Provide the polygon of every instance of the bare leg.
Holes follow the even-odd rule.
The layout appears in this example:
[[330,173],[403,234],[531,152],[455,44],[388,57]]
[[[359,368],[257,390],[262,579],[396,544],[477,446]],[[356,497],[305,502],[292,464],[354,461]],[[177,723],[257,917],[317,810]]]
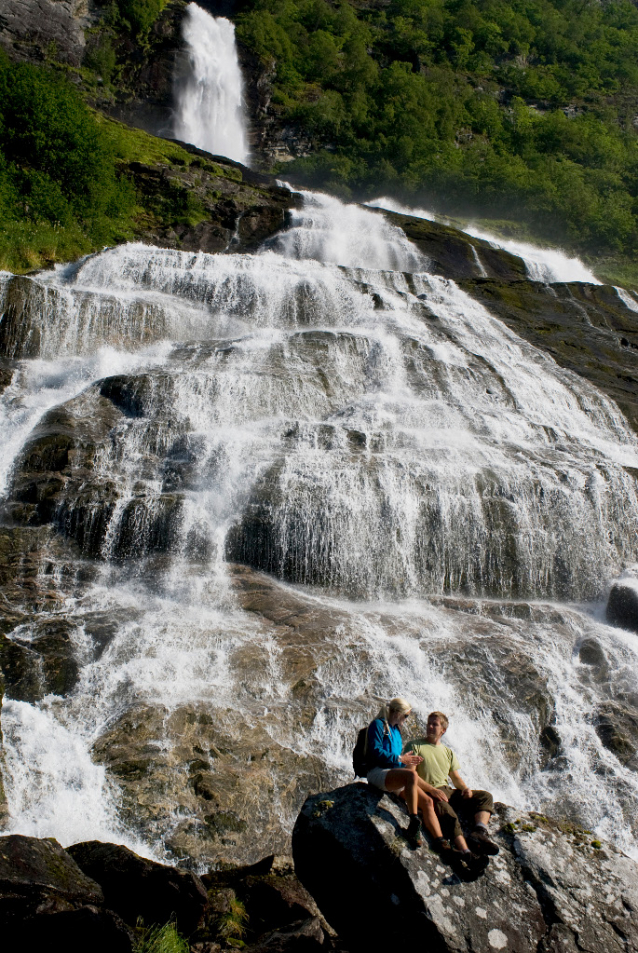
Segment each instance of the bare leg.
[[433,800],[427,795],[419,789],[418,796],[418,802],[419,808],[422,814],[425,828],[434,839],[442,838],[442,832],[438,816],[435,811]]
[[405,801],[410,815],[417,815],[419,805],[418,801],[419,795],[418,779],[414,770],[407,769],[391,769],[385,778],[385,786],[388,791],[398,791],[403,789],[403,798]]
[[489,823],[491,815],[489,811],[480,811],[476,813],[474,818],[475,824],[482,823],[487,827]]

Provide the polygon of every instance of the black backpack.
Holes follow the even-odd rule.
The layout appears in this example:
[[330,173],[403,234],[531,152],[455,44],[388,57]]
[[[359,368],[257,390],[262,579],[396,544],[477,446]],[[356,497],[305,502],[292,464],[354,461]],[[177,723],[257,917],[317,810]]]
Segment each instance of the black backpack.
[[368,726],[360,729],[357,735],[357,739],[352,756],[352,760],[355,777],[366,777],[368,771],[366,755],[366,741]]
[[[355,777],[366,777],[368,772],[372,766],[368,764],[367,752],[366,750],[367,734],[369,725],[359,730],[357,736],[357,740],[353,751],[352,760]],[[384,720],[384,736],[389,734],[388,724]]]

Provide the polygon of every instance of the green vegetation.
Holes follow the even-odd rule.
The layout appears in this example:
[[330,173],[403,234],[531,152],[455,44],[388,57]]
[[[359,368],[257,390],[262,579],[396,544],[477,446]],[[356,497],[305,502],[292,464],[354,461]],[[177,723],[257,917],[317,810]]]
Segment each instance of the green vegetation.
[[248,915],[244,904],[237,897],[232,897],[229,902],[229,907],[228,911],[220,916],[215,922],[215,932],[217,936],[228,944],[239,948],[244,945],[243,939],[247,930]]
[[46,262],[78,256],[102,245],[123,240],[131,235],[131,220],[135,203],[134,191],[128,181],[118,174],[114,149],[93,114],[70,84],[47,68],[24,64],[14,65],[3,55],[0,59],[0,238],[0,267],[12,270],[23,270]]
[[[111,120],[89,108],[64,73],[47,66],[15,65],[0,53],[0,269],[20,273],[58,262],[72,260],[105,246],[133,239],[150,226],[195,226],[209,214],[193,190],[179,180],[179,174],[192,165],[205,174],[242,181],[240,172],[195,156],[175,144]],[[166,181],[151,194],[136,194],[134,164],[163,169]]]
[[98,0],[101,6],[107,7],[108,23],[114,30],[131,34],[139,40],[144,39],[154,22],[170,0]]
[[633,124],[638,107],[638,8],[629,0],[442,0],[391,0],[386,4],[348,0],[247,0],[237,20],[238,37],[265,62],[277,66],[272,99],[283,120],[310,130],[318,151],[286,166],[287,173],[320,187],[361,199],[390,192],[401,200],[423,204],[449,215],[474,215],[520,222],[533,233],[591,255],[631,259],[638,250],[638,136]]
[[178,933],[175,923],[170,922],[160,927],[156,926],[146,928],[139,925],[136,931],[137,935],[133,953],[189,953],[190,947],[188,941]]

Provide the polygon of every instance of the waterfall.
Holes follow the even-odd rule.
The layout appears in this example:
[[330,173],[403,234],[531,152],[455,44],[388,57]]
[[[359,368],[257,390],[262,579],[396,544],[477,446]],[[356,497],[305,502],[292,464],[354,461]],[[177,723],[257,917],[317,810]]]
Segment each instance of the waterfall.
[[524,242],[497,237],[473,226],[468,226],[463,229],[468,235],[484,240],[495,247],[503,249],[524,260],[530,280],[547,283],[558,282],[584,282],[597,285],[601,283],[587,266],[578,258],[570,257],[560,250],[545,248]]
[[[597,604],[610,580],[638,558],[638,502],[632,469],[638,468],[638,441],[615,403],[518,337],[453,282],[428,273],[428,261],[380,214],[308,192],[287,229],[253,255],[208,255],[130,244],[99,253],[72,267],[6,282],[25,303],[20,324],[0,328],[20,370],[0,401],[12,459],[7,461],[5,505],[17,520],[30,499],[28,462],[55,426],[75,435],[76,454],[46,499],[51,521],[73,555],[47,555],[63,596],[10,634],[16,643],[35,644],[43,621],[64,619],[81,662],[78,682],[68,696],[6,702],[3,714],[12,831],[47,833],[68,844],[94,829],[100,836],[141,838],[150,850],[188,853],[204,821],[180,787],[187,718],[211,722],[260,763],[274,745],[261,799],[289,832],[296,813],[277,765],[285,756],[335,784],[346,782],[355,730],[376,696],[408,695],[421,719],[433,708],[453,713],[449,737],[471,782],[518,806],[567,816],[636,852],[636,773],[601,743],[591,714],[637,695],[636,639],[601,623]],[[131,710],[145,727],[143,756],[158,758],[170,805],[144,798],[135,810],[126,807],[126,774],[105,774],[119,721]],[[561,741],[560,754],[548,763],[539,729],[550,722]]]
[[[602,284],[579,258],[571,257],[557,249],[546,248],[517,240],[501,238],[471,224],[461,228],[466,234],[487,242],[495,248],[500,248],[524,260],[529,280],[546,283],[559,282],[585,282],[591,284]],[[387,197],[381,197],[367,202],[367,206],[383,209],[426,220],[435,220],[435,215],[421,208],[404,206]]]
[[190,143],[206,151],[247,164],[249,153],[243,103],[243,82],[238,59],[233,23],[221,17],[213,17],[194,3],[189,3],[183,25],[183,33],[188,53],[188,74],[177,82],[176,95],[177,99],[174,138]]

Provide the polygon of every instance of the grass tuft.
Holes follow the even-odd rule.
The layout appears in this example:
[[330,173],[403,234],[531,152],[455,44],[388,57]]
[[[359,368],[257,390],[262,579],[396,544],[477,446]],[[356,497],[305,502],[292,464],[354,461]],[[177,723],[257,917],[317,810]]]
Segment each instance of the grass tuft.
[[138,937],[134,946],[134,953],[189,953],[189,945],[186,939],[180,935],[174,922],[170,921],[162,926],[138,927]]

